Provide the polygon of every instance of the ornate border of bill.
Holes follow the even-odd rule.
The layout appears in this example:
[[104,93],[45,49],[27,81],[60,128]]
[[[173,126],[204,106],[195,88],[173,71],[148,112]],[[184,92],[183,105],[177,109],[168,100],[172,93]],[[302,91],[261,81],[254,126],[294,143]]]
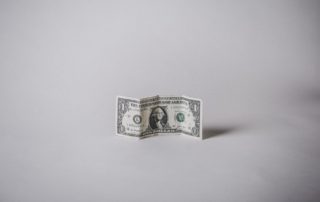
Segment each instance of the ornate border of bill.
[[197,138],[202,140],[202,100],[185,96],[165,96],[155,95],[157,96],[147,97],[139,99],[121,96],[117,96],[116,101],[116,131],[117,135],[140,138],[139,139],[153,136],[173,134],[177,135],[181,134]]

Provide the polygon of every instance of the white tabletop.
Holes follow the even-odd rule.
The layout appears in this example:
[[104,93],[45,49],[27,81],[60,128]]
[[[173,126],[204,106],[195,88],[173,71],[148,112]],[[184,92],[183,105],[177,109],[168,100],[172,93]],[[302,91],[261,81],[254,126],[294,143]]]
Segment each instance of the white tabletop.
[[[1,1],[0,9],[0,201],[22,201],[26,202],[47,201],[138,201],[198,201],[320,201],[320,195],[320,54],[319,2],[270,1],[236,1],[230,2],[188,1],[68,1],[48,2],[34,1],[8,2]],[[187,95],[203,99],[203,131],[206,138],[202,141],[185,136],[162,136],[138,140],[115,135],[115,101],[117,95],[141,98],[157,94],[170,95]]]

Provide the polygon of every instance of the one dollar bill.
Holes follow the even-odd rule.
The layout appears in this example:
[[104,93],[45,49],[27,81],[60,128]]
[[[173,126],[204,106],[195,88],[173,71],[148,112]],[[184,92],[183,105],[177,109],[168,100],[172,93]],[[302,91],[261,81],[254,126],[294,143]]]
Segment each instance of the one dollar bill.
[[119,96],[117,98],[116,121],[116,130],[118,135],[128,136],[142,138],[164,134],[184,134],[202,139],[202,101],[199,99],[192,98],[185,96],[161,96],[157,95],[157,96],[143,98],[141,99],[137,99]]

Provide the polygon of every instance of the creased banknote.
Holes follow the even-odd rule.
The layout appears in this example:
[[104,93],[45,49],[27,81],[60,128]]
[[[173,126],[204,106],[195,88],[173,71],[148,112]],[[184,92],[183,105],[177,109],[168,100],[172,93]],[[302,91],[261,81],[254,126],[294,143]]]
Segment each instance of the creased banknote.
[[119,96],[117,98],[116,121],[116,130],[118,135],[121,135],[133,137],[143,138],[151,136],[166,134],[183,134],[201,139],[202,139],[202,101],[199,99],[192,98],[185,96],[161,96],[157,95],[157,96],[143,98],[141,99],[137,99]]

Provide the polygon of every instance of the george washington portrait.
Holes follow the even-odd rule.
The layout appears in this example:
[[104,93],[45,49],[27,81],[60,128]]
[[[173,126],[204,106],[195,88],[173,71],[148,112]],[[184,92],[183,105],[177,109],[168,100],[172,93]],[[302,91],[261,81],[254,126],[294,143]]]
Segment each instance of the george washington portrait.
[[167,114],[167,113],[163,107],[158,106],[153,109],[150,115],[149,120],[150,127],[153,129],[164,129],[167,124],[168,119]]

